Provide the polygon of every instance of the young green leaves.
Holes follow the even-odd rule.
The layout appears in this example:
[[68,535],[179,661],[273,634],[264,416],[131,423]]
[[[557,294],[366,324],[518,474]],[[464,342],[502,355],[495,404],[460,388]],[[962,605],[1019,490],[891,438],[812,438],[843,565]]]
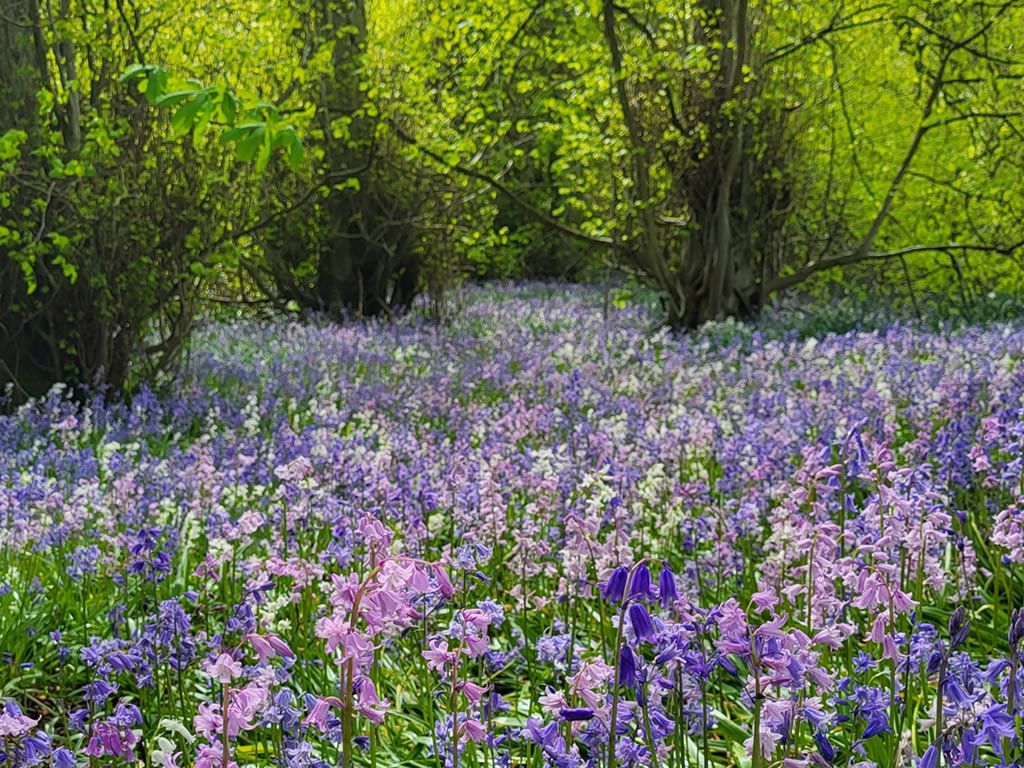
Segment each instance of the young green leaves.
[[220,141],[234,144],[236,157],[245,162],[254,161],[259,172],[265,170],[275,149],[281,150],[290,166],[294,168],[302,164],[304,153],[302,142],[293,126],[284,121],[278,107],[264,101],[246,105],[224,85],[204,85],[197,80],[174,81],[165,69],[155,65],[135,64],[123,72],[119,80],[126,83],[136,83],[150,105],[173,110],[169,123],[176,138],[191,132],[195,141],[210,127],[220,129]]

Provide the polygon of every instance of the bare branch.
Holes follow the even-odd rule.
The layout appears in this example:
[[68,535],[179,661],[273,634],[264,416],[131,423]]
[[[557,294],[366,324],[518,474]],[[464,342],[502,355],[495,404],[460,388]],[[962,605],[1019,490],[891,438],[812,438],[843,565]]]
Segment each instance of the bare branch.
[[323,185],[331,181],[358,176],[368,170],[373,161],[373,153],[370,153],[363,165],[355,168],[332,171],[326,174],[319,183],[312,186],[295,202],[278,211],[274,211],[252,225],[237,232],[232,232],[222,240],[233,239],[238,239],[253,233],[269,225],[282,216],[293,212],[304,206]]
[[779,47],[767,53],[764,60],[765,65],[785,57],[803,48],[821,41],[836,33],[884,22],[889,18],[885,15],[860,20],[854,19],[858,14],[867,13],[887,7],[883,2],[863,9],[859,9],[845,16],[836,15],[826,27],[804,36],[799,40]]
[[1011,245],[1003,247],[977,243],[919,244],[889,251],[862,251],[858,249],[835,256],[810,262],[793,272],[778,277],[768,283],[766,290],[770,293],[781,291],[803,282],[815,274],[841,266],[848,266],[869,261],[882,261],[919,253],[948,253],[972,251],[978,251],[1010,256],[1024,247],[1024,240]]
[[451,163],[440,155],[426,147],[405,131],[391,119],[389,123],[400,139],[413,146],[429,158],[449,170],[486,183],[504,195],[525,212],[539,221],[573,238],[605,247],[622,248],[622,244],[609,237],[591,235],[559,220],[529,203],[504,182],[481,171],[458,163]]

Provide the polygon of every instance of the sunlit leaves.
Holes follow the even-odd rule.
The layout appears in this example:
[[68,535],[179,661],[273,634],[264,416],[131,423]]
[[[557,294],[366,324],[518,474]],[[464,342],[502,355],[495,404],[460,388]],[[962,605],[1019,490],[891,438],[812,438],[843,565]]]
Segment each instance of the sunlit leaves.
[[18,157],[22,147],[27,140],[27,133],[23,130],[12,128],[0,135],[0,163],[10,161]]
[[214,126],[220,130],[220,141],[234,145],[236,156],[244,162],[254,161],[258,171],[263,172],[267,167],[274,149],[281,149],[289,165],[295,168],[302,164],[304,157],[303,144],[294,126],[283,121],[276,105],[261,101],[246,105],[224,86],[209,86],[192,79],[183,83],[173,81],[166,71],[158,66],[137,64],[127,69],[121,76],[122,81],[128,83],[137,82],[139,89],[153,106],[172,110],[170,123],[174,137],[180,137],[192,132],[194,140],[199,140],[208,127]]

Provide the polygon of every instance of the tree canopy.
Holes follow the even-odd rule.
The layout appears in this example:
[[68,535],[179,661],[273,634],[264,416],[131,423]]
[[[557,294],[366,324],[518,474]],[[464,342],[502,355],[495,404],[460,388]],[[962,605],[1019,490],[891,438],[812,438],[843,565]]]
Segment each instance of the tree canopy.
[[667,322],[681,329],[723,317],[755,318],[781,291],[891,287],[912,303],[929,290],[966,304],[974,294],[1020,289],[1024,231],[1024,110],[1024,1],[921,0],[797,2],[786,0],[511,0],[498,6],[484,0],[302,0],[290,3],[108,2],[13,0],[0,13],[0,378],[22,395],[39,393],[58,380],[119,386],[173,367],[197,317],[213,303],[311,309],[337,316],[395,316],[425,290],[435,298],[467,276],[580,278],[606,268],[631,274],[661,295]]

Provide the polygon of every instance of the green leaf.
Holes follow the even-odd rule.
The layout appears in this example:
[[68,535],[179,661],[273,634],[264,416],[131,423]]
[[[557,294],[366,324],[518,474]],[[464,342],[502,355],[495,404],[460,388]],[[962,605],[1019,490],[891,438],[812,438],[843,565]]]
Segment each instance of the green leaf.
[[237,112],[237,102],[233,95],[227,91],[223,91],[221,98],[220,109],[225,121],[230,124],[234,123]]
[[63,254],[61,254],[54,257],[52,261],[54,265],[60,268],[64,276],[68,279],[69,283],[74,284],[78,278],[78,271],[75,265],[70,263]]
[[293,168],[297,168],[302,164],[304,157],[304,150],[302,142],[295,135],[288,150],[288,159],[289,165]]
[[251,129],[246,136],[239,141],[235,152],[240,159],[247,162],[251,160],[255,157],[257,152],[264,143],[264,138],[266,134],[266,125],[260,125]]
[[186,89],[163,94],[156,99],[155,105],[162,107],[173,107],[186,100],[195,97],[199,91],[195,89]]
[[267,169],[271,152],[271,148],[269,143],[265,141],[259,146],[259,150],[256,159],[256,170],[261,173]]
[[119,82],[126,83],[138,79],[146,75],[153,70],[154,66],[136,63],[125,69],[119,77]]
[[270,118],[275,118],[279,116],[279,112],[276,106],[270,103],[261,101],[253,105],[249,110],[253,114]]
[[27,140],[28,135],[26,131],[15,129],[9,129],[0,135],[0,161],[12,160],[20,155],[20,148]]
[[252,131],[258,128],[266,128],[266,122],[250,122],[240,124],[224,132],[220,139],[225,142],[234,142],[244,138],[249,135]]
[[171,120],[172,127],[176,136],[181,136],[188,132],[195,123],[201,111],[208,105],[209,101],[208,97],[204,95],[187,103],[176,111]]
[[38,287],[31,259],[19,261],[26,284],[26,290],[29,295],[33,294]]
[[304,155],[302,143],[292,126],[287,126],[276,133],[273,144],[275,148],[281,148],[287,152],[287,159],[290,166],[294,168],[301,165]]
[[154,66],[148,74],[145,83],[145,92],[147,100],[154,107],[157,103],[157,99],[163,94],[168,82],[168,76],[167,72]]

